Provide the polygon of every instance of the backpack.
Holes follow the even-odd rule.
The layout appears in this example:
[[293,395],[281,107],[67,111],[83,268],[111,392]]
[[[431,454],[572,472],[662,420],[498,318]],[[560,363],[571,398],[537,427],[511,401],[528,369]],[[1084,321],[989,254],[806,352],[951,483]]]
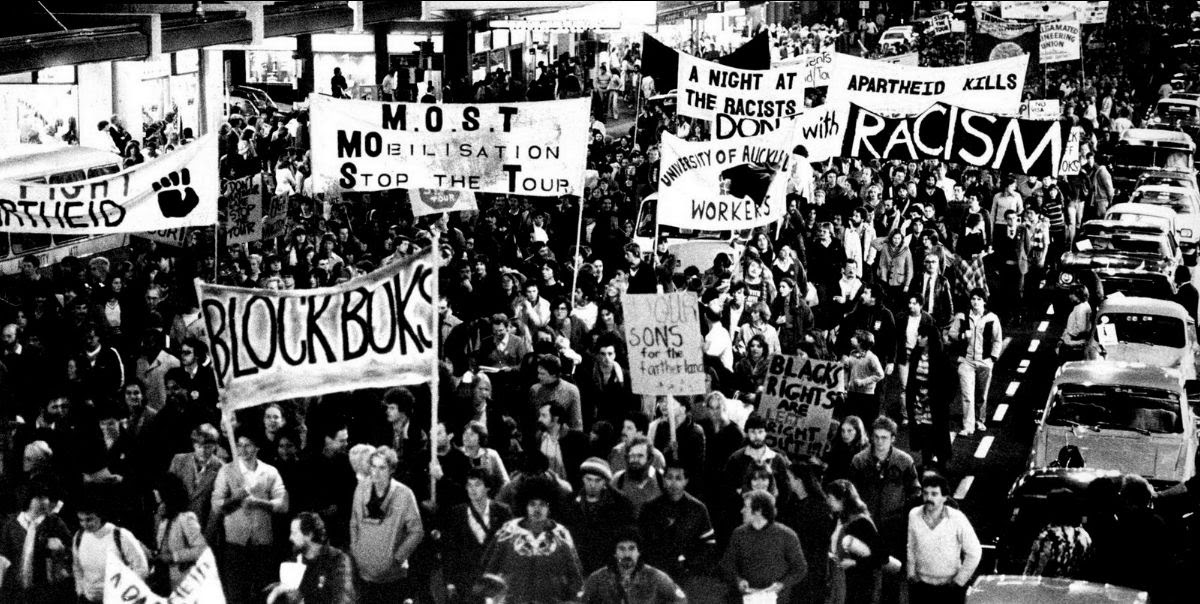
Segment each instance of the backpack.
[[[124,550],[123,541],[120,537],[122,532],[126,529],[114,525],[111,535],[120,561],[128,567],[130,566]],[[153,558],[143,544],[134,536],[130,533],[130,537],[142,548],[143,554],[149,564]],[[80,547],[83,531],[81,530],[75,534],[73,541],[74,550],[77,556]],[[144,579],[147,577],[141,573],[137,573]]]

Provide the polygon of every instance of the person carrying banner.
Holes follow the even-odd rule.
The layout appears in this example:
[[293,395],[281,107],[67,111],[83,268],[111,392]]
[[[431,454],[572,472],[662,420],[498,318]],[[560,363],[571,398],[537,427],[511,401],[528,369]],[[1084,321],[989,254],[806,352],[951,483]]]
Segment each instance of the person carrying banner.
[[104,600],[104,589],[108,557],[114,556],[144,580],[150,573],[147,551],[140,541],[128,530],[106,521],[94,497],[83,496],[74,503],[80,528],[73,538],[72,553],[76,593],[79,597],[80,603],[99,604]]
[[267,598],[267,604],[273,604],[283,598],[287,601],[308,604],[351,604],[357,601],[354,583],[354,574],[350,557],[342,551],[328,544],[326,527],[320,516],[311,512],[303,512],[290,522],[289,538],[300,561],[304,564],[303,575],[297,589],[288,589],[281,585],[274,587]]

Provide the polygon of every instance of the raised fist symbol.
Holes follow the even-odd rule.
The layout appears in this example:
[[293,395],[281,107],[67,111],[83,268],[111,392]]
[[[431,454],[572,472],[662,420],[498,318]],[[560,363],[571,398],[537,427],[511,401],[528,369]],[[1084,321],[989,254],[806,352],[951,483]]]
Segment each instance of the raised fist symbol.
[[164,218],[177,218],[186,217],[199,203],[199,196],[190,186],[190,171],[185,168],[178,172],[173,172],[156,182],[152,183],[152,188],[157,194],[158,205]]

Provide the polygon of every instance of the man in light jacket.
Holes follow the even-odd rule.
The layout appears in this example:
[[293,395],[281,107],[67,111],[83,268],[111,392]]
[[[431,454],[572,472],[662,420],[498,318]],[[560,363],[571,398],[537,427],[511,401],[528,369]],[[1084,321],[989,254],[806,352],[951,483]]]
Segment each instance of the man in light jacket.
[[946,505],[950,486],[945,478],[935,473],[928,473],[922,481],[922,497],[924,504],[912,509],[908,514],[907,567],[910,601],[940,604],[962,604],[965,600],[966,585],[970,580],[981,560],[982,548],[976,534],[967,517],[960,511]]
[[398,454],[389,447],[384,446],[376,450],[369,458],[370,480],[360,482],[355,491],[351,512],[350,535],[350,552],[357,570],[359,602],[366,604],[401,602],[415,591],[405,583],[409,558],[423,538],[424,531],[416,498],[412,490],[392,477],[399,463]]

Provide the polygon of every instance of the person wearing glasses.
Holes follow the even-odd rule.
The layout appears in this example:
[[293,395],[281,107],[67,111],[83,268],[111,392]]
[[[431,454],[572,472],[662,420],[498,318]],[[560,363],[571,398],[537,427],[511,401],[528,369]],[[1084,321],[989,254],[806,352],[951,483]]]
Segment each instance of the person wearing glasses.
[[946,278],[941,275],[941,264],[940,257],[935,254],[926,254],[922,262],[922,270],[913,277],[909,287],[908,296],[920,295],[924,303],[922,310],[930,315],[934,320],[935,325],[943,329],[949,326],[954,310],[953,301],[950,286]]

